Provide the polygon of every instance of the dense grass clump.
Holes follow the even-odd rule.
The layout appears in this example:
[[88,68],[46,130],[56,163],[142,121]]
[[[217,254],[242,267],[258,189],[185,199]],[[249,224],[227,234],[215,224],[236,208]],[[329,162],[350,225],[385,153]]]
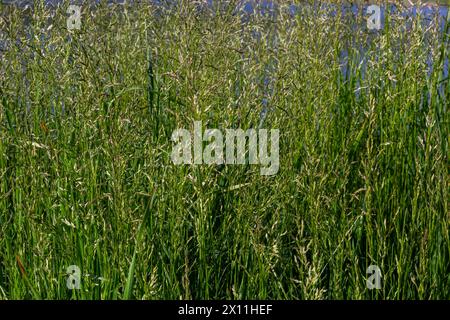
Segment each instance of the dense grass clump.
[[[423,16],[409,17],[387,13],[383,30],[370,32],[365,26],[366,15],[339,10],[334,14],[305,4],[294,17],[284,1],[271,12],[236,13],[236,3],[205,9],[196,1],[181,1],[169,8],[140,3],[124,6],[82,7],[82,29],[68,32],[66,6],[50,9],[37,2],[31,11],[0,5],[0,38],[5,41],[0,62],[0,299],[44,298],[49,299],[450,299],[450,254],[448,192],[448,135],[450,88],[448,77],[449,28],[441,29],[438,19],[424,24]],[[199,119],[207,128],[280,128],[280,170],[275,176],[262,176],[256,165],[173,165],[171,133],[178,128],[191,129]],[[369,290],[366,286],[366,268],[377,264],[383,273],[381,290]],[[66,270],[71,264],[81,267],[81,290],[68,290]]]

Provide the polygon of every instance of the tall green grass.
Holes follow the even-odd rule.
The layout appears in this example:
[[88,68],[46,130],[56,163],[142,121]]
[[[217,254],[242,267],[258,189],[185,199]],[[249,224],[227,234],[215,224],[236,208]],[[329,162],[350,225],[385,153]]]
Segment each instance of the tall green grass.
[[[448,138],[450,83],[442,74],[449,50],[449,28],[440,33],[436,23],[425,29],[418,18],[386,17],[386,28],[379,32],[368,32],[363,15],[330,16],[312,9],[292,18],[282,5],[275,17],[252,15],[245,24],[230,10],[198,11],[195,1],[181,1],[171,14],[149,5],[82,8],[82,30],[67,31],[65,7],[53,12],[38,4],[33,14],[0,5],[0,31],[11,41],[0,62],[0,299],[414,299],[449,299],[450,277],[449,273]],[[190,128],[200,119],[207,128],[251,128],[259,125],[263,98],[268,98],[268,113],[262,127],[280,129],[280,171],[273,177],[260,176],[258,166],[175,166],[170,159],[173,129]],[[382,269],[382,289],[373,291],[366,288],[366,268],[374,263]],[[82,268],[81,290],[66,289],[66,268],[72,264]],[[274,90],[269,95],[263,81],[268,64],[276,66],[270,79]],[[348,74],[344,77],[341,53],[348,51]],[[430,58],[434,64],[431,73],[427,62]]]

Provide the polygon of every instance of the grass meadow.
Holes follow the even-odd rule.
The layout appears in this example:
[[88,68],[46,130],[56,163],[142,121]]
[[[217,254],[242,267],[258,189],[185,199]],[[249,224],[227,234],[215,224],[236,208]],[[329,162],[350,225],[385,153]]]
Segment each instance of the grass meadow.
[[[367,30],[366,15],[337,10],[335,14],[303,4],[301,13],[293,16],[289,9],[290,1],[280,1],[275,13],[236,14],[237,0],[208,9],[198,7],[199,1],[181,0],[170,8],[147,4],[82,6],[80,30],[68,31],[66,6],[50,9],[37,0],[33,10],[0,5],[0,36],[4,44],[0,57],[0,299],[450,299],[449,170],[448,154],[450,83],[448,78],[449,24],[436,16],[425,24],[423,15],[411,17],[386,13],[382,31]],[[210,128],[279,128],[279,172],[271,176],[262,176],[258,165],[174,165],[171,160],[173,130],[192,127],[195,120]],[[381,289],[367,289],[367,266],[378,265],[382,272]],[[66,283],[68,266],[79,266],[81,290],[69,290]]]

